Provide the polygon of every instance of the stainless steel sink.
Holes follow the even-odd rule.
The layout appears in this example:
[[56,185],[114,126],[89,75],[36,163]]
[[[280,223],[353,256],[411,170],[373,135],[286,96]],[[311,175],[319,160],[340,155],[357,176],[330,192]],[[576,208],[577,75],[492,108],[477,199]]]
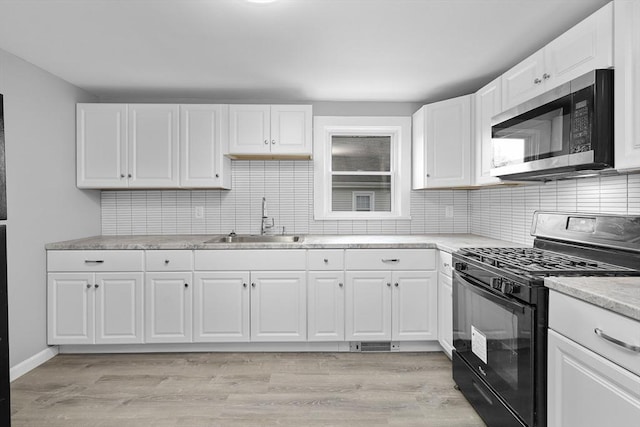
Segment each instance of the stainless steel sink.
[[218,237],[207,241],[204,243],[296,243],[302,241],[304,237],[293,235],[230,235],[226,236]]

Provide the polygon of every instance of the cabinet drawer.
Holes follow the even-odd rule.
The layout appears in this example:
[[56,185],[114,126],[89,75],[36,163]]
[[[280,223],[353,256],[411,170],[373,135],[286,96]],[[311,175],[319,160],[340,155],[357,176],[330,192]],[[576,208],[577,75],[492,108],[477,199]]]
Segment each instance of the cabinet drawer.
[[569,296],[550,290],[549,321],[549,328],[588,348],[615,363],[635,373],[640,376],[640,354],[623,348],[608,341],[595,333],[596,329],[616,339],[635,346],[640,346],[640,322],[615,313]]
[[86,251],[80,251],[48,251],[47,256],[47,263],[48,271],[89,272],[114,271],[143,271],[143,251],[139,250],[122,250],[114,251],[108,250]]
[[441,250],[438,253],[438,267],[439,271],[449,277],[452,277],[452,254]]
[[196,250],[194,260],[195,270],[241,271],[254,270],[306,270],[306,251],[302,249],[282,250],[273,250],[267,249],[265,250]]
[[193,270],[193,252],[189,250],[154,250],[145,252],[146,260],[146,271],[189,271]]
[[435,258],[435,250],[431,249],[356,249],[345,251],[345,265],[347,270],[434,270],[436,265]]
[[344,270],[344,251],[339,249],[334,250],[308,250],[308,270]]

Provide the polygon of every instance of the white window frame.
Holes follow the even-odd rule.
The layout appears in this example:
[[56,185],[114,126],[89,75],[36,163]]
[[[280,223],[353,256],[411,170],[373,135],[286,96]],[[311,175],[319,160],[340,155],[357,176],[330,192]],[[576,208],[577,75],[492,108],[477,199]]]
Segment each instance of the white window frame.
[[[315,116],[314,124],[314,220],[386,220],[410,219],[411,163],[411,117],[351,117]],[[360,136],[364,135],[379,136],[390,136],[391,144],[391,175],[392,189],[391,212],[372,211],[368,212],[333,212],[331,200],[332,195],[331,178],[331,142],[333,136],[350,136]]]

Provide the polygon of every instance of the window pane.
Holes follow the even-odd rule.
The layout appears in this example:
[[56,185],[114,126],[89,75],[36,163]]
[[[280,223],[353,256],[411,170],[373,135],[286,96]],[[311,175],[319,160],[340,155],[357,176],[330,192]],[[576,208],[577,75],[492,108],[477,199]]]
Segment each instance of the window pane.
[[334,175],[332,178],[332,211],[342,212],[347,211],[368,211],[391,212],[391,176],[367,175],[350,176],[340,175]]
[[331,148],[332,156],[332,171],[365,171],[386,172],[390,171],[391,157],[391,136],[332,136],[332,144]]

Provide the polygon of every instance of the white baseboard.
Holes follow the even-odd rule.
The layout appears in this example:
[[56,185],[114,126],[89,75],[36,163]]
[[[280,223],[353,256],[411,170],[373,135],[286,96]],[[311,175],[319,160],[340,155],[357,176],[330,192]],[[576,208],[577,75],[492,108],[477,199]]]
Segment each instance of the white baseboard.
[[[349,342],[301,342],[297,343],[267,342],[221,343],[189,343],[167,344],[125,344],[103,345],[59,345],[59,354],[96,353],[142,353],[165,352],[346,352],[350,351]],[[442,352],[442,349],[437,341],[422,341],[416,342],[405,341],[396,343],[399,347],[399,352]]]
[[58,354],[59,350],[57,346],[52,346],[45,349],[20,363],[15,366],[10,368],[10,382],[12,382],[23,375],[52,358]]

